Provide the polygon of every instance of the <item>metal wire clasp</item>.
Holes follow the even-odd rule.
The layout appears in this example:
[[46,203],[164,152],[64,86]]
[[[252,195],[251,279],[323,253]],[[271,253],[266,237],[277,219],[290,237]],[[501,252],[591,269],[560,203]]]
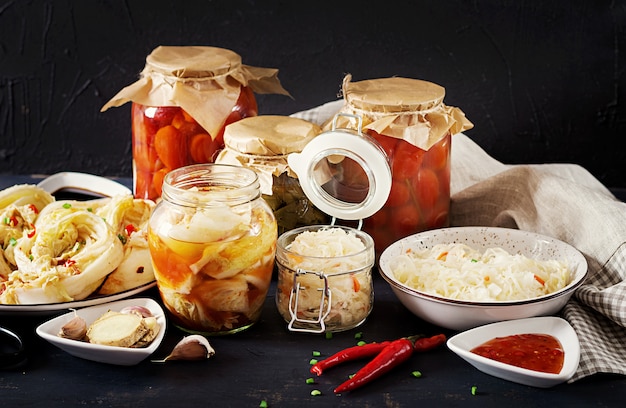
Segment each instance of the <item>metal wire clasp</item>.
[[[326,328],[324,320],[330,312],[331,308],[331,293],[329,286],[327,276],[322,272],[318,272],[306,271],[298,268],[294,274],[292,289],[289,300],[289,310],[291,318],[287,328],[291,331],[317,333],[324,333]],[[298,303],[299,293],[301,289],[301,284],[298,280],[298,276],[309,274],[317,275],[323,281],[323,286],[316,289],[321,292],[318,316],[314,319],[298,318],[297,314],[298,310]],[[319,325],[319,329],[303,327],[294,327],[295,322],[307,325]]]

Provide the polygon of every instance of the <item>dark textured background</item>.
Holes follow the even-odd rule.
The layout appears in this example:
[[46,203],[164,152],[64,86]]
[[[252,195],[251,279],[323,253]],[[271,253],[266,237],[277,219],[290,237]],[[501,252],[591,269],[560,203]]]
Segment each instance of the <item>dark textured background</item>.
[[581,164],[609,187],[626,187],[626,151],[618,145],[626,130],[626,2],[599,0],[545,1],[483,0],[344,2],[259,1],[63,0],[0,0],[0,174],[49,173],[70,170],[113,176],[131,176],[130,104],[101,113],[100,108],[121,88],[135,81],[150,51],[158,45],[211,45],[238,51],[246,65],[279,68],[279,78],[295,99],[274,95],[258,97],[261,114],[288,114],[335,100],[346,72],[359,80],[397,75],[428,80],[447,88],[446,104],[460,107],[476,127],[465,133],[497,159],[507,163],[569,162]]

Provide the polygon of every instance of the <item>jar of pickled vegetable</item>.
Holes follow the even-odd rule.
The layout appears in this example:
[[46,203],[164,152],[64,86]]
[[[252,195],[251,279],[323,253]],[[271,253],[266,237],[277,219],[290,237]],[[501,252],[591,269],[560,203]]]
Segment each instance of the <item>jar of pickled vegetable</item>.
[[287,159],[289,165],[298,176],[303,190],[307,197],[317,208],[332,217],[330,224],[305,226],[288,231],[280,235],[277,245],[276,260],[278,273],[276,299],[277,308],[288,324],[288,330],[315,333],[344,331],[358,326],[364,322],[372,310],[374,297],[372,271],[375,261],[374,241],[368,233],[361,230],[362,220],[370,216],[383,206],[391,188],[391,170],[385,155],[375,140],[361,133],[361,128],[357,125],[357,132],[334,128],[313,138],[300,153],[290,153]]
[[160,196],[164,176],[169,171],[183,166],[213,162],[217,153],[223,146],[223,135],[225,126],[243,118],[257,115],[258,108],[254,92],[288,94],[277,79],[277,70],[243,65],[241,58],[237,53],[223,48],[195,46],[159,46],[146,57],[146,64],[137,82],[123,89],[103,107],[101,111],[132,101],[131,117],[133,166],[133,190],[136,197],[155,200]]
[[277,237],[277,227],[273,213],[261,196],[258,176],[253,170],[239,166],[216,164],[197,164],[172,170],[165,177],[161,199],[150,217],[148,241],[159,293],[174,325],[187,332],[205,335],[221,335],[235,333],[250,327],[259,319],[272,277]]
[[[345,103],[340,112],[359,116],[362,120],[363,132],[376,140],[385,151],[392,169],[392,184],[390,193],[384,206],[376,213],[364,220],[364,230],[373,236],[378,253],[400,238],[425,230],[449,226],[450,190],[450,166],[451,136],[474,127],[460,109],[444,105],[445,89],[437,84],[420,80],[397,77],[352,82],[349,74],[343,81],[343,96]],[[335,126],[342,127],[351,127],[349,118],[341,117]]]
[[301,226],[323,224],[330,222],[329,216],[316,208],[305,195],[301,187],[297,176],[289,166],[287,158],[290,153],[299,152],[316,136],[321,132],[320,126],[305,120],[287,116],[269,115],[262,115],[243,119],[227,126],[224,133],[225,146],[216,159],[215,163],[238,165],[255,169],[260,179],[262,196],[271,207],[277,220],[279,234]]
[[361,325],[369,315],[373,307],[374,290],[372,276],[372,269],[375,261],[374,242],[367,233],[353,228],[342,226],[305,226],[288,231],[280,236],[277,244],[276,261],[278,273],[276,296],[275,300],[278,311],[288,324],[288,330],[315,333],[345,331]]

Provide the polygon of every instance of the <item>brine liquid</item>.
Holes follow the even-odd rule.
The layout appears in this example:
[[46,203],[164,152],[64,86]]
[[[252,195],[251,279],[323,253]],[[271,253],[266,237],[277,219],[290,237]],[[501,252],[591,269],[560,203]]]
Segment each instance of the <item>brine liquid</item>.
[[151,228],[149,238],[150,249],[159,291],[173,323],[185,331],[210,335],[227,334],[243,330],[258,320],[268,291],[273,271],[276,240],[276,224],[271,215],[259,210],[254,212],[253,219],[256,220],[247,233],[232,240],[201,243],[186,242],[159,235]]

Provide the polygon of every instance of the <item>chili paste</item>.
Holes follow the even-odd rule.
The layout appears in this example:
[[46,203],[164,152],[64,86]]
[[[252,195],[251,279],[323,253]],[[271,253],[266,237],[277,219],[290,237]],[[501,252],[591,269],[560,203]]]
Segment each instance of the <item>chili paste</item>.
[[545,334],[518,334],[504,337],[497,337],[486,342],[472,349],[471,352],[500,362],[523,368],[541,372],[557,374],[561,371],[564,361],[564,352],[561,344],[555,337]]

